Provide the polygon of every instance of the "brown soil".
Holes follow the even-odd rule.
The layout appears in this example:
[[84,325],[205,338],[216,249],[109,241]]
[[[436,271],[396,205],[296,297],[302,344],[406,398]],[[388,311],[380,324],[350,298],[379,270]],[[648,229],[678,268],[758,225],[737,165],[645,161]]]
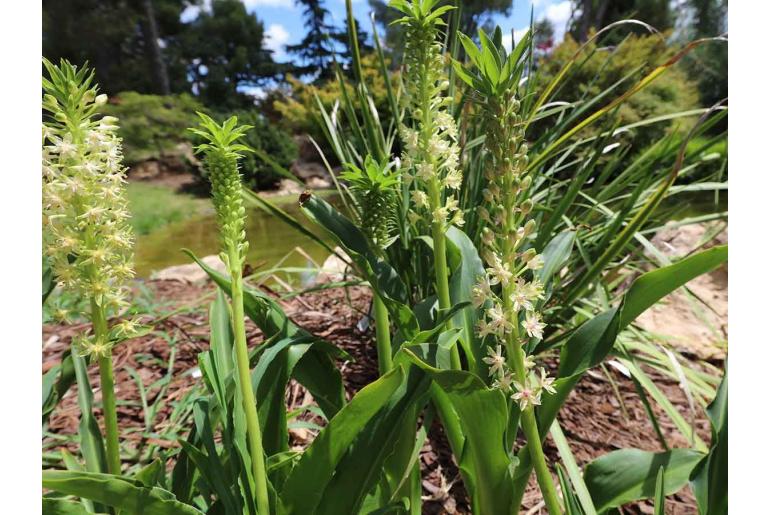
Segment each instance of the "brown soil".
[[[653,333],[679,351],[703,359],[724,359],[726,354],[728,310],[728,275],[727,266],[722,266],[710,273],[699,276],[687,283],[687,288],[677,290],[641,315],[636,322],[640,327]],[[652,242],[661,253],[672,259],[680,259],[690,254],[706,242],[703,248],[727,243],[729,233],[723,223],[713,222],[664,229],[656,234]]]
[[[634,447],[654,451],[662,450],[631,381],[610,368],[628,414],[624,413],[609,381],[600,374],[590,373],[583,378],[560,413],[559,419],[579,465],[615,449]],[[286,312],[295,322],[347,351],[354,359],[339,363],[348,394],[352,395],[377,377],[376,354],[370,329],[362,333],[356,327],[368,308],[370,297],[367,288],[353,287],[347,290],[335,289],[304,295],[283,303]],[[193,285],[172,281],[149,281],[148,285],[154,293],[156,302],[169,304],[163,309],[170,310],[197,303],[199,310],[174,314],[156,323],[156,328],[164,330],[174,339],[176,354],[171,383],[166,395],[168,401],[155,420],[156,432],[169,425],[170,404],[180,399],[201,381],[189,373],[197,364],[196,354],[208,348],[207,307],[214,290],[212,285]],[[124,438],[143,444],[151,443],[163,448],[175,448],[179,445],[172,440],[141,441],[144,422],[137,385],[128,368],[135,368],[145,387],[167,374],[166,365],[171,349],[166,339],[148,336],[125,343],[115,349],[117,399],[134,402],[129,406],[119,406],[120,425]],[[424,503],[424,513],[470,513],[467,496],[439,425],[434,423],[421,456]],[[43,373],[59,362],[73,335],[85,327],[45,325],[43,329]],[[60,435],[77,433],[79,413],[74,385],[50,417],[49,430]],[[652,370],[647,370],[656,383],[683,413],[688,413],[687,399],[676,383]],[[688,488],[667,500],[667,512],[677,514],[696,513],[694,500]],[[655,409],[670,446],[687,447],[688,443],[662,411]],[[524,513],[545,513],[536,483],[532,477],[524,502]],[[308,399],[299,385],[291,383],[287,400],[291,406],[301,405]],[[709,426],[701,410],[695,422],[698,433],[706,442],[709,438]],[[301,430],[292,432],[292,445],[304,446],[312,436]],[[624,513],[652,513],[651,504],[638,503],[624,509]],[[258,345],[261,341],[260,331],[249,323],[247,329],[250,345]],[[558,460],[558,452],[549,437],[545,443],[549,461]],[[97,403],[100,398],[97,369],[90,372]],[[154,401],[158,391],[149,391],[149,402]],[[547,365],[553,368],[557,365],[552,359]]]

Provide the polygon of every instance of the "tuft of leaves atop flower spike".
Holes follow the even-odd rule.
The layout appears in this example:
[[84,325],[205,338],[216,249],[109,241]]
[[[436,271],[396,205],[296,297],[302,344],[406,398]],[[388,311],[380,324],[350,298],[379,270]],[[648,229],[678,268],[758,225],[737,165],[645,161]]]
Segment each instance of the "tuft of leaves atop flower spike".
[[364,232],[372,241],[377,248],[384,249],[394,240],[390,236],[396,224],[397,197],[400,183],[398,175],[391,171],[394,163],[378,162],[372,156],[366,155],[363,169],[349,163],[345,163],[345,170],[339,177],[348,182],[352,191],[359,210],[359,222]]
[[434,10],[432,9],[438,2],[438,0],[413,0],[409,2],[405,0],[391,0],[389,6],[398,10],[407,16],[396,20],[390,23],[394,25],[401,24],[411,25],[415,20],[426,26],[446,25],[441,18],[443,14],[457,7],[449,5],[440,7]]
[[481,45],[479,48],[466,34],[457,33],[472,67],[470,71],[459,62],[453,59],[453,66],[458,76],[479,94],[487,97],[500,95],[517,87],[522,76],[524,68],[524,57],[529,49],[532,37],[531,32],[527,31],[509,55],[502,43],[502,31],[498,25],[491,39],[481,27],[478,32]]
[[[238,162],[244,152],[250,151],[249,147],[238,142],[252,126],[238,124],[237,116],[232,117],[219,124],[206,114],[198,112],[201,127],[188,129],[206,141],[195,147],[196,152],[204,154],[205,171],[212,185],[212,198],[220,228],[220,234],[223,248],[222,259],[231,269],[240,269],[248,250],[245,232],[245,211],[242,198],[242,185]],[[229,263],[230,250],[234,250],[239,263]]]

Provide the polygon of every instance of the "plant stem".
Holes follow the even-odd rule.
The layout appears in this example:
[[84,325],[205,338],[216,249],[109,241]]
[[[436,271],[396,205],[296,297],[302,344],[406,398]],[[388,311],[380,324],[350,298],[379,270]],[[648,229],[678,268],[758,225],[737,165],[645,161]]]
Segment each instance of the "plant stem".
[[[436,290],[440,309],[447,310],[451,308],[451,301],[448,281],[449,275],[446,256],[446,239],[442,221],[434,220],[431,225],[432,231],[434,261],[436,285]],[[452,346],[450,353],[450,359],[451,369],[460,370],[462,366],[461,364],[458,345],[456,344]],[[431,183],[430,194],[430,201],[432,206],[439,206],[441,201],[439,187],[436,180]],[[452,322],[450,318],[445,325],[447,329],[452,329]]]
[[236,356],[236,363],[243,406],[246,418],[248,442],[256,490],[257,511],[261,515],[270,515],[264,453],[255,397],[252,387],[251,382],[248,352],[246,341],[243,300],[243,286],[241,272],[239,264],[241,261],[234,246],[230,246],[228,254],[230,266],[231,286],[232,319]]
[[433,403],[439,415],[453,454],[457,457],[462,455],[464,441],[464,437],[459,418],[454,410],[446,393],[433,381],[430,388]]
[[379,374],[382,376],[393,368],[389,320],[389,315],[387,309],[380,296],[375,291],[373,294],[373,305],[376,333],[376,341],[378,357]]
[[529,406],[522,414],[522,427],[529,444],[530,453],[535,470],[537,479],[540,486],[544,501],[548,510],[551,515],[559,515],[562,513],[555,487],[542,449],[542,443],[540,439],[537,426],[533,407]]
[[[98,357],[104,423],[107,465],[109,473],[119,475],[121,471],[121,466],[115,392],[114,391],[114,376],[111,352],[107,355]],[[95,340],[104,343],[107,338],[107,323],[104,311],[92,298],[91,303],[91,316]]]
[[[562,513],[555,487],[545,457],[534,411],[534,407],[530,404],[521,412],[521,426],[527,440],[527,446],[545,504],[551,515],[558,515]],[[518,341],[518,328],[514,324],[514,330],[507,336],[506,345],[517,379],[521,384],[525,384],[527,371],[524,366],[524,352]]]

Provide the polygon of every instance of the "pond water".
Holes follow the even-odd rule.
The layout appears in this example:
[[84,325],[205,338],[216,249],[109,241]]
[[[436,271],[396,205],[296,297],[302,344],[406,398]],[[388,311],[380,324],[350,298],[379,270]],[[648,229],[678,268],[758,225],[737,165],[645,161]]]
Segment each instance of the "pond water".
[[[138,278],[149,278],[153,272],[167,267],[192,262],[180,249],[187,248],[194,252],[198,257],[202,257],[219,253],[220,244],[215,214],[211,212],[167,225],[147,235],[137,237],[135,260],[136,273]],[[257,208],[247,210],[246,236],[249,242],[248,264],[263,269],[275,266],[280,262],[282,267],[315,267],[308,256],[320,266],[330,253],[323,246],[295,230],[280,220]],[[316,235],[322,235],[323,231],[304,217],[295,201],[280,203],[281,208],[293,216]],[[297,247],[301,248],[301,252],[296,251]]]
[[[216,219],[213,212],[167,225],[146,236],[138,236],[136,244],[136,270],[138,278],[149,278],[153,272],[171,266],[191,262],[181,249],[188,248],[200,257],[219,253],[219,243]],[[280,262],[282,267],[314,267],[313,261],[321,266],[329,253],[323,246],[295,230],[280,220],[256,208],[248,211],[246,232],[250,245],[247,262],[262,269],[276,266]],[[712,192],[691,192],[671,197],[664,202],[664,206],[677,208],[673,218],[680,219],[727,210],[727,194],[723,191],[717,208]],[[314,234],[326,237],[325,241],[331,242],[319,227],[311,222],[301,213],[297,204],[293,200],[281,203],[281,208],[293,216]],[[300,275],[304,282],[312,276],[312,271]],[[330,202],[334,203],[335,199],[331,197]],[[297,251],[298,246],[303,252]]]

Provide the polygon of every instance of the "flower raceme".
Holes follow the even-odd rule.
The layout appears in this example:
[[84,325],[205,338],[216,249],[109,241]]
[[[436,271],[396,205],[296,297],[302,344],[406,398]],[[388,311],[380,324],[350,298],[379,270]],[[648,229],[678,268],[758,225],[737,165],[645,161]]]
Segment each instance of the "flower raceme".
[[[44,59],[49,78],[43,78],[44,97],[43,108],[48,115],[43,125],[43,147],[42,156],[43,190],[44,249],[60,286],[92,302],[105,317],[126,306],[127,284],[133,276],[133,235],[128,221],[130,216],[124,191],[125,169],[122,164],[121,140],[117,135],[117,119],[109,116],[98,118],[98,110],[108,99],[93,86],[93,73],[86,68],[79,69],[64,61],[58,67]],[[116,341],[136,335],[140,327],[133,321],[125,321],[99,337],[82,335],[76,339],[81,353],[107,356]],[[68,313],[61,312],[59,316],[67,318]]]
[[[466,36],[460,34],[460,39],[477,70],[474,76],[458,63],[454,63],[458,76],[470,85],[485,128],[485,149],[487,153],[484,170],[486,185],[483,191],[484,205],[478,208],[483,226],[481,234],[481,255],[487,266],[484,275],[472,291],[472,301],[475,307],[485,309],[477,327],[480,337],[492,336],[498,341],[506,342],[507,359],[512,359],[513,345],[523,349],[530,339],[542,339],[545,326],[536,308],[544,296],[543,287],[536,274],[543,266],[543,259],[528,243],[537,230],[535,220],[529,218],[534,206],[529,194],[532,179],[528,172],[528,149],[525,139],[523,120],[519,113],[520,103],[516,96],[517,79],[520,73],[515,54],[507,57],[501,45],[494,42],[480,30],[481,50]],[[494,379],[493,384],[508,393],[523,408],[539,404],[546,375],[539,379],[530,372],[534,364],[525,352],[515,352],[522,356],[521,363],[509,367],[500,344],[483,360],[490,366],[489,373]],[[516,382],[509,376],[516,373]]]
[[459,151],[455,121],[447,109],[452,100],[444,94],[449,85],[445,70],[441,44],[437,40],[439,29],[444,23],[440,16],[453,7],[445,6],[434,9],[435,0],[416,1],[393,0],[390,5],[407,15],[396,22],[403,25],[406,31],[404,57],[406,72],[404,76],[407,107],[413,120],[413,126],[401,125],[400,132],[404,145],[401,165],[406,171],[403,176],[407,183],[416,182],[417,188],[412,191],[412,200],[417,209],[410,212],[410,218],[414,224],[420,219],[440,224],[444,231],[450,223],[461,227],[464,223],[463,214],[453,193],[462,185],[462,173],[459,167]]
[[482,248],[480,254],[488,266],[473,291],[473,303],[485,311],[477,325],[481,337],[491,335],[497,344],[483,360],[489,367],[489,374],[494,378],[492,385],[511,397],[521,410],[521,424],[548,512],[555,515],[562,512],[542,447],[534,406],[540,405],[543,392],[554,393],[553,381],[542,367],[539,375],[533,373],[534,361],[526,352],[529,342],[542,339],[545,326],[537,309],[544,296],[538,272],[544,265],[543,259],[529,242],[537,231],[536,220],[529,218],[534,206],[530,194],[532,180],[528,167],[528,149],[524,134],[525,123],[519,112],[521,105],[516,93],[523,67],[519,60],[530,36],[526,35],[509,56],[502,45],[502,32],[498,27],[492,41],[483,30],[479,31],[480,49],[464,34],[459,37],[476,71],[471,75],[460,63],[454,62],[458,77],[470,85],[473,97],[478,104],[485,131],[485,147],[484,175],[487,187],[482,191],[485,205],[479,208],[482,225]]

